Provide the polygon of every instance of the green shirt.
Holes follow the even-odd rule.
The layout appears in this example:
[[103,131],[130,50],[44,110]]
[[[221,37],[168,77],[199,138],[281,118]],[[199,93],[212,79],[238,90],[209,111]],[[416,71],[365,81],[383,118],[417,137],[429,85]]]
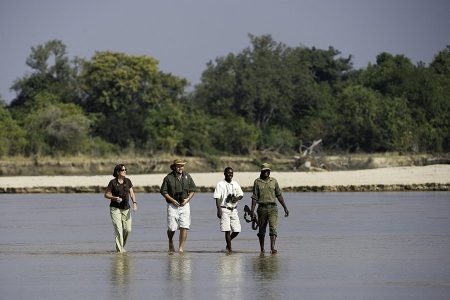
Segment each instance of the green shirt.
[[196,186],[193,180],[189,174],[183,172],[180,179],[177,178],[175,172],[170,172],[164,179],[159,192],[163,195],[168,193],[171,197],[180,202],[180,200],[184,199],[188,196],[190,192],[195,192]]
[[258,204],[276,203],[277,197],[281,195],[281,191],[278,184],[277,179],[270,177],[266,180],[258,178],[254,181],[252,199],[255,199]]

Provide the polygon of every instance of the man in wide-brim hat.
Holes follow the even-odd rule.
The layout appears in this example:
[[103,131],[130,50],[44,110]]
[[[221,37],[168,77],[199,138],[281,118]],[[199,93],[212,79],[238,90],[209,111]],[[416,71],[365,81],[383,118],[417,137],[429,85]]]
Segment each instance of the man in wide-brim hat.
[[176,230],[180,229],[179,242],[179,251],[180,253],[184,252],[184,247],[191,221],[190,212],[190,205],[189,203],[195,192],[196,186],[190,174],[184,172],[185,161],[181,159],[175,159],[169,167],[173,170],[164,179],[160,189],[160,192],[166,200],[167,206],[167,234],[169,241],[169,252],[174,252],[173,237]]

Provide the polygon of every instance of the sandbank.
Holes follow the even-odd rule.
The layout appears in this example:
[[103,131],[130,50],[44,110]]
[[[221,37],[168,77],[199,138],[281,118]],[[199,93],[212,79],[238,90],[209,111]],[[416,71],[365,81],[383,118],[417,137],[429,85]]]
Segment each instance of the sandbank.
[[[450,190],[450,165],[430,165],[428,166],[396,167],[360,170],[344,171],[298,172],[277,172],[273,170],[271,176],[277,179],[282,189],[288,191],[358,191],[411,190]],[[112,177],[108,175],[96,175],[92,176],[0,176],[0,193],[54,192],[102,192],[104,188]],[[156,192],[166,174],[127,174],[133,183],[136,192]],[[208,191],[213,190],[218,181],[224,178],[222,172],[214,173],[191,173],[194,180],[200,191]],[[235,179],[244,189],[249,190],[253,184],[254,179],[259,176],[259,172],[241,172],[235,171]]]

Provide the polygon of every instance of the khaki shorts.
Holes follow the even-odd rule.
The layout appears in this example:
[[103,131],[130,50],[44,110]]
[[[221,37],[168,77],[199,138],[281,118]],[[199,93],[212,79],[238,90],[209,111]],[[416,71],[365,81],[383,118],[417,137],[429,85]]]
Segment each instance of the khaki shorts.
[[167,222],[168,230],[171,231],[175,231],[181,228],[189,229],[190,227],[191,220],[190,213],[190,205],[188,202],[186,205],[178,207],[172,204],[167,203]]
[[221,208],[222,214],[222,216],[220,222],[220,228],[222,232],[230,231],[233,232],[241,232],[241,226],[238,214],[238,212],[237,208],[230,210],[226,208]]

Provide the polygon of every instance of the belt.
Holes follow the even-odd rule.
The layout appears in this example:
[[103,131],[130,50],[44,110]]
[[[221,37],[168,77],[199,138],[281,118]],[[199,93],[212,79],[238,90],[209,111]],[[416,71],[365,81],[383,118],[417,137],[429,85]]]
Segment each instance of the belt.
[[277,206],[277,203],[275,202],[273,203],[260,203],[257,205],[262,206]]
[[221,208],[225,208],[231,211],[234,211],[232,210],[237,209],[237,207],[231,207],[221,206]]

